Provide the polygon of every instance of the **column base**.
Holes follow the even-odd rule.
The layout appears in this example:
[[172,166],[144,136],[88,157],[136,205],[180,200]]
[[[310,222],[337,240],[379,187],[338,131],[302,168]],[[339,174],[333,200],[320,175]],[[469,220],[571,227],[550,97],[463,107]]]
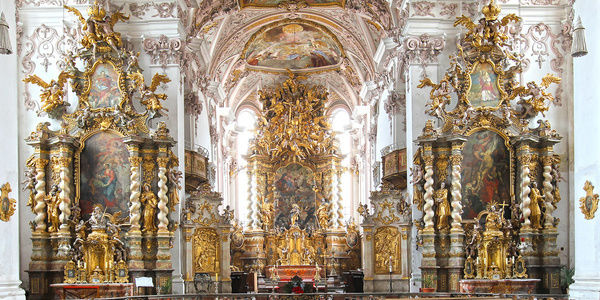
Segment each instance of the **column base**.
[[25,291],[19,287],[21,283],[21,281],[17,280],[18,281],[6,282],[1,282],[0,285],[0,298],[2,299],[17,300],[25,300]]
[[596,278],[591,279],[576,279],[574,283],[569,286],[569,299],[584,300],[593,299],[595,300],[600,299],[600,279]]

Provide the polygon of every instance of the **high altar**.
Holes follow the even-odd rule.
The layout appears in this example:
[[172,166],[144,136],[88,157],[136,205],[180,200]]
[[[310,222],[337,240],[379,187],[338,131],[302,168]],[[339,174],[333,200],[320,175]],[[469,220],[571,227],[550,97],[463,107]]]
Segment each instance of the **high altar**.
[[[168,217],[178,202],[177,191],[179,183],[178,160],[170,149],[174,143],[164,123],[151,122],[165,113],[161,103],[167,97],[155,91],[159,85],[170,80],[163,75],[156,74],[148,87],[137,61],[137,54],[125,50],[120,34],[112,29],[116,22],[128,19],[120,13],[110,15],[97,3],[90,6],[87,19],[76,9],[64,6],[80,19],[84,32],[81,46],[66,60],[64,69],[57,78],[48,83],[33,74],[24,80],[40,86],[42,109],[51,117],[62,121],[61,129],[51,130],[48,123],[40,123],[27,139],[27,143],[34,148],[34,153],[27,161],[27,186],[30,191],[29,204],[36,218],[31,224],[33,249],[29,269],[31,298],[47,299],[66,287],[74,289],[92,286],[99,290],[111,291],[109,295],[124,295],[129,289],[131,278],[150,276],[158,289],[172,278],[171,245],[176,226]],[[70,84],[74,96],[78,99],[76,107],[68,107],[66,87]]]
[[509,24],[521,20],[512,13],[499,19],[500,9],[493,0],[481,10],[484,16],[477,23],[464,16],[456,19],[455,25],[466,26],[467,32],[458,43],[458,53],[450,57],[451,66],[438,84],[426,78],[421,81],[420,88],[431,87],[427,113],[437,119],[428,121],[417,141],[420,147],[414,158],[413,182],[414,186],[414,200],[424,215],[419,226],[418,239],[423,248],[422,269],[424,287],[433,287],[440,291],[459,291],[459,284],[464,291],[493,292],[527,292],[560,293],[559,278],[560,263],[556,244],[558,219],[551,216],[560,200],[558,167],[561,159],[552,150],[561,138],[545,119],[538,119],[536,128],[530,128],[530,121],[547,111],[554,98],[547,90],[551,84],[561,82],[550,73],[541,79],[541,83],[529,82],[523,87],[518,82],[522,67],[520,56],[513,52],[506,31]]

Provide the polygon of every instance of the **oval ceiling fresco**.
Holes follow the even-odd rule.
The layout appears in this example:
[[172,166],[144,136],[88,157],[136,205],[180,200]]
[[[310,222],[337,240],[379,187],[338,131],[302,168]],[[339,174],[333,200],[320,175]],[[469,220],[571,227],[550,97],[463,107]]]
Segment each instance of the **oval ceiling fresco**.
[[[287,0],[240,0],[240,5],[243,9],[243,7],[277,7],[285,2],[290,2]],[[310,6],[339,6],[343,7],[345,3],[345,0],[305,0],[303,2]]]
[[335,36],[325,27],[313,22],[294,20],[283,20],[263,27],[251,37],[244,48],[243,55],[249,65],[269,69],[290,69],[294,70],[318,68],[338,65],[344,56],[343,48]]

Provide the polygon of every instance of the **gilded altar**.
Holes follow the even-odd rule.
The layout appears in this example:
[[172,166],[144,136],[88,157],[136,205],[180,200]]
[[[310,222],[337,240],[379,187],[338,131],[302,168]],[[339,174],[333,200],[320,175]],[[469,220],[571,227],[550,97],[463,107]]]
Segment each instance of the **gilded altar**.
[[[120,33],[115,31],[113,25],[128,18],[120,13],[108,14],[97,2],[90,6],[86,19],[77,9],[65,5],[65,9],[77,16],[84,29],[80,47],[66,59],[64,68],[56,79],[47,82],[36,75],[29,76],[23,81],[39,86],[43,113],[58,122],[41,122],[25,141],[34,149],[26,164],[26,186],[30,192],[28,203],[35,217],[31,225],[33,247],[29,271],[32,298],[46,298],[53,293],[48,284],[66,281],[103,283],[108,282],[126,282],[140,276],[152,276],[160,286],[171,277],[171,243],[176,226],[169,216],[178,201],[179,178],[178,159],[171,150],[174,142],[164,122],[154,122],[158,126],[150,126],[150,121],[163,117],[166,95],[157,92],[158,86],[170,82],[166,76],[157,74],[152,77],[151,84],[147,85],[138,62],[138,55],[124,49]],[[65,92],[69,86],[76,97],[68,103]]]
[[[458,52],[450,57],[450,67],[437,84],[426,78],[421,81],[419,88],[431,88],[426,113],[437,120],[428,120],[417,140],[419,148],[413,158],[412,182],[414,191],[413,201],[424,214],[418,225],[418,238],[422,248],[422,269],[423,283],[440,291],[459,291],[459,279],[475,276],[482,278],[507,278],[514,275],[512,258],[507,262],[506,257],[516,257],[515,265],[519,262],[519,271],[531,278],[544,279],[537,288],[537,292],[557,292],[560,263],[556,244],[558,219],[552,217],[561,196],[558,186],[560,157],[554,153],[554,146],[562,139],[544,117],[554,99],[549,89],[561,80],[550,74],[544,76],[539,83],[534,81],[522,85],[518,80],[523,69],[523,63],[519,55],[512,50],[506,31],[508,25],[521,19],[512,13],[500,18],[500,7],[493,0],[482,8],[483,17],[477,22],[463,16],[456,19],[455,26],[465,27],[468,31],[458,40]],[[518,256],[506,252],[517,244],[522,245]],[[489,214],[493,209],[501,210],[501,215]],[[533,128],[533,122],[540,114],[541,118]]]
[[341,194],[341,157],[338,153],[333,131],[326,115],[327,92],[323,86],[314,86],[303,83],[303,78],[290,72],[288,78],[276,88],[259,91],[259,99],[262,104],[262,111],[257,124],[256,137],[247,155],[250,184],[248,223],[244,227],[236,225],[231,235],[230,252],[232,268],[265,275],[273,267],[297,266],[312,267],[319,265],[327,276],[339,276],[342,272],[359,268],[361,254],[360,235],[355,224],[344,227]]

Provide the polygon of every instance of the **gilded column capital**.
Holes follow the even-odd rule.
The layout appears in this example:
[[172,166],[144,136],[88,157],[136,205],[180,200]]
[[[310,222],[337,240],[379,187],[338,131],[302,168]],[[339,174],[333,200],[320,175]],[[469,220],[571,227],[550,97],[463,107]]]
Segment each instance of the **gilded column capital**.
[[65,167],[65,168],[70,166],[72,161],[72,158],[70,157],[59,157],[58,159],[58,163],[60,166],[61,167]]
[[433,155],[425,155],[422,157],[424,162],[426,166],[431,166],[433,165],[434,157]]
[[167,157],[158,157],[157,160],[158,164],[160,168],[166,168],[168,164],[170,159]]
[[136,156],[134,157],[129,157],[129,161],[131,166],[134,167],[138,167],[140,166],[142,161],[142,157]]
[[44,169],[45,167],[49,162],[49,160],[47,159],[37,158],[35,162],[35,165],[37,169]]
[[452,165],[459,165],[461,164],[463,159],[463,155],[461,154],[454,154],[450,156],[450,159],[452,163]]

